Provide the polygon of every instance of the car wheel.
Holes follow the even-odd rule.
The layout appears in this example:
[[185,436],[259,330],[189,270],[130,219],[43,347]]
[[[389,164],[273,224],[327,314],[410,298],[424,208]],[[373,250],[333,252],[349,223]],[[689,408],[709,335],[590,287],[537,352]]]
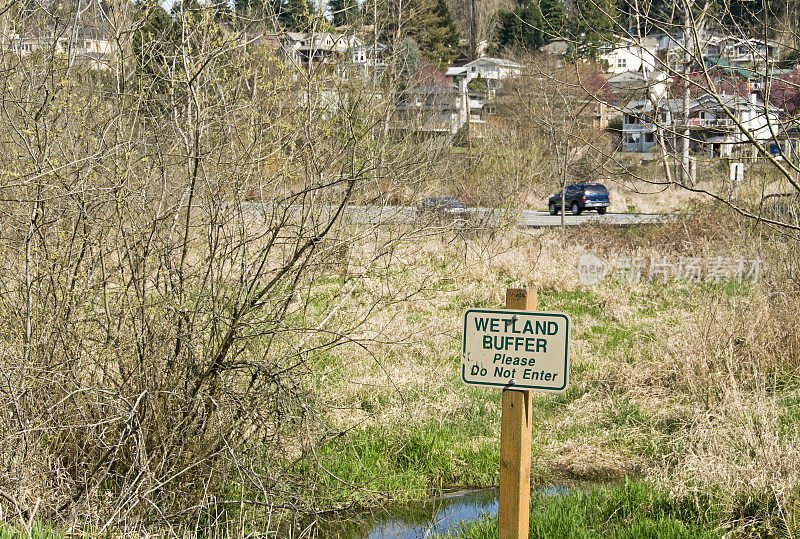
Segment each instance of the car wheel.
[[555,203],[551,202],[549,204],[549,211],[550,215],[557,215],[558,211],[557,207],[556,207]]
[[581,210],[577,202],[573,201],[571,205],[571,210],[573,215],[580,215],[581,211]]
[[598,214],[600,215],[604,215],[606,213],[606,209],[605,207],[601,207],[597,209]]

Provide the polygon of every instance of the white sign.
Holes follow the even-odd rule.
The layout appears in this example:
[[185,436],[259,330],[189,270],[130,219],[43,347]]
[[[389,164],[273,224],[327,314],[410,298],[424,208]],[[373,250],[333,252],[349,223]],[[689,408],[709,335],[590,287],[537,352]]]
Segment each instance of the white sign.
[[734,185],[738,185],[743,183],[744,177],[744,163],[738,162],[730,162],[730,182]]
[[569,368],[568,351],[569,329],[569,317],[565,313],[498,310],[470,309],[464,314],[464,326],[461,368],[462,380],[467,384],[525,390],[563,391],[568,385]]

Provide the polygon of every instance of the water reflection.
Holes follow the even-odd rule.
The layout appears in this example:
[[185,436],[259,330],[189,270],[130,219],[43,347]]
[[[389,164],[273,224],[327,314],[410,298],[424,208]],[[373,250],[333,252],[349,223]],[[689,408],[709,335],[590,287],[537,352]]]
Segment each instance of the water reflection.
[[496,489],[484,489],[448,493],[430,501],[410,503],[371,510],[365,510],[346,515],[340,514],[332,520],[319,520],[307,523],[290,531],[288,535],[292,537],[318,537],[370,539],[374,538],[411,539],[431,537],[437,534],[455,530],[460,522],[476,519],[485,514],[496,514],[498,509],[498,493]]
[[389,511],[384,518],[378,520],[364,537],[373,538],[388,538],[405,539],[430,537],[438,533],[444,533],[456,529],[459,523],[476,519],[485,514],[496,514],[498,509],[498,493],[494,488],[484,490],[453,493],[430,502],[419,504],[417,508],[405,507],[411,511]]
[[[397,539],[421,539],[457,530],[460,523],[475,520],[484,515],[496,516],[498,509],[498,489],[483,489],[448,493],[434,500],[387,507],[370,511],[363,511],[345,516],[340,514],[335,520],[309,522],[289,535],[293,537],[332,537],[366,539],[380,538]],[[545,495],[559,496],[567,493],[567,488],[562,486],[547,486],[538,491]]]

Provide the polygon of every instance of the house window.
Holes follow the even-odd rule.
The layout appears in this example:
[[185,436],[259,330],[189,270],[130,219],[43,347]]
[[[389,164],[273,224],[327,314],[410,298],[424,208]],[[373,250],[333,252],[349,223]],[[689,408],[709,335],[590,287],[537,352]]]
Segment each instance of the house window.
[[636,117],[634,115],[630,114],[625,114],[624,121],[625,119],[625,123],[629,124],[633,124],[637,123]]
[[646,133],[645,136],[645,142],[648,143],[653,143],[654,141],[654,137],[653,133]]
[[617,61],[617,67],[620,68],[625,68],[627,64],[627,60],[624,58],[618,58]]

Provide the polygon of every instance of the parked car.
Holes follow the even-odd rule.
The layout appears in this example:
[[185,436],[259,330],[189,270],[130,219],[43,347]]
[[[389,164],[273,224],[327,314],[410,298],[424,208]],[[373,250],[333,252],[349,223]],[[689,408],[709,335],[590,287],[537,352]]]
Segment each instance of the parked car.
[[548,207],[550,215],[555,215],[564,208],[569,208],[573,215],[579,215],[582,211],[591,209],[595,210],[601,215],[605,214],[607,209],[611,202],[609,193],[604,185],[597,183],[581,183],[566,186],[564,193],[565,202],[563,205],[561,199],[562,192],[557,193],[549,198]]
[[430,197],[423,200],[417,211],[419,216],[426,215],[433,217],[451,217],[455,218],[465,216],[468,211],[466,207],[455,198],[446,196],[440,197]]

